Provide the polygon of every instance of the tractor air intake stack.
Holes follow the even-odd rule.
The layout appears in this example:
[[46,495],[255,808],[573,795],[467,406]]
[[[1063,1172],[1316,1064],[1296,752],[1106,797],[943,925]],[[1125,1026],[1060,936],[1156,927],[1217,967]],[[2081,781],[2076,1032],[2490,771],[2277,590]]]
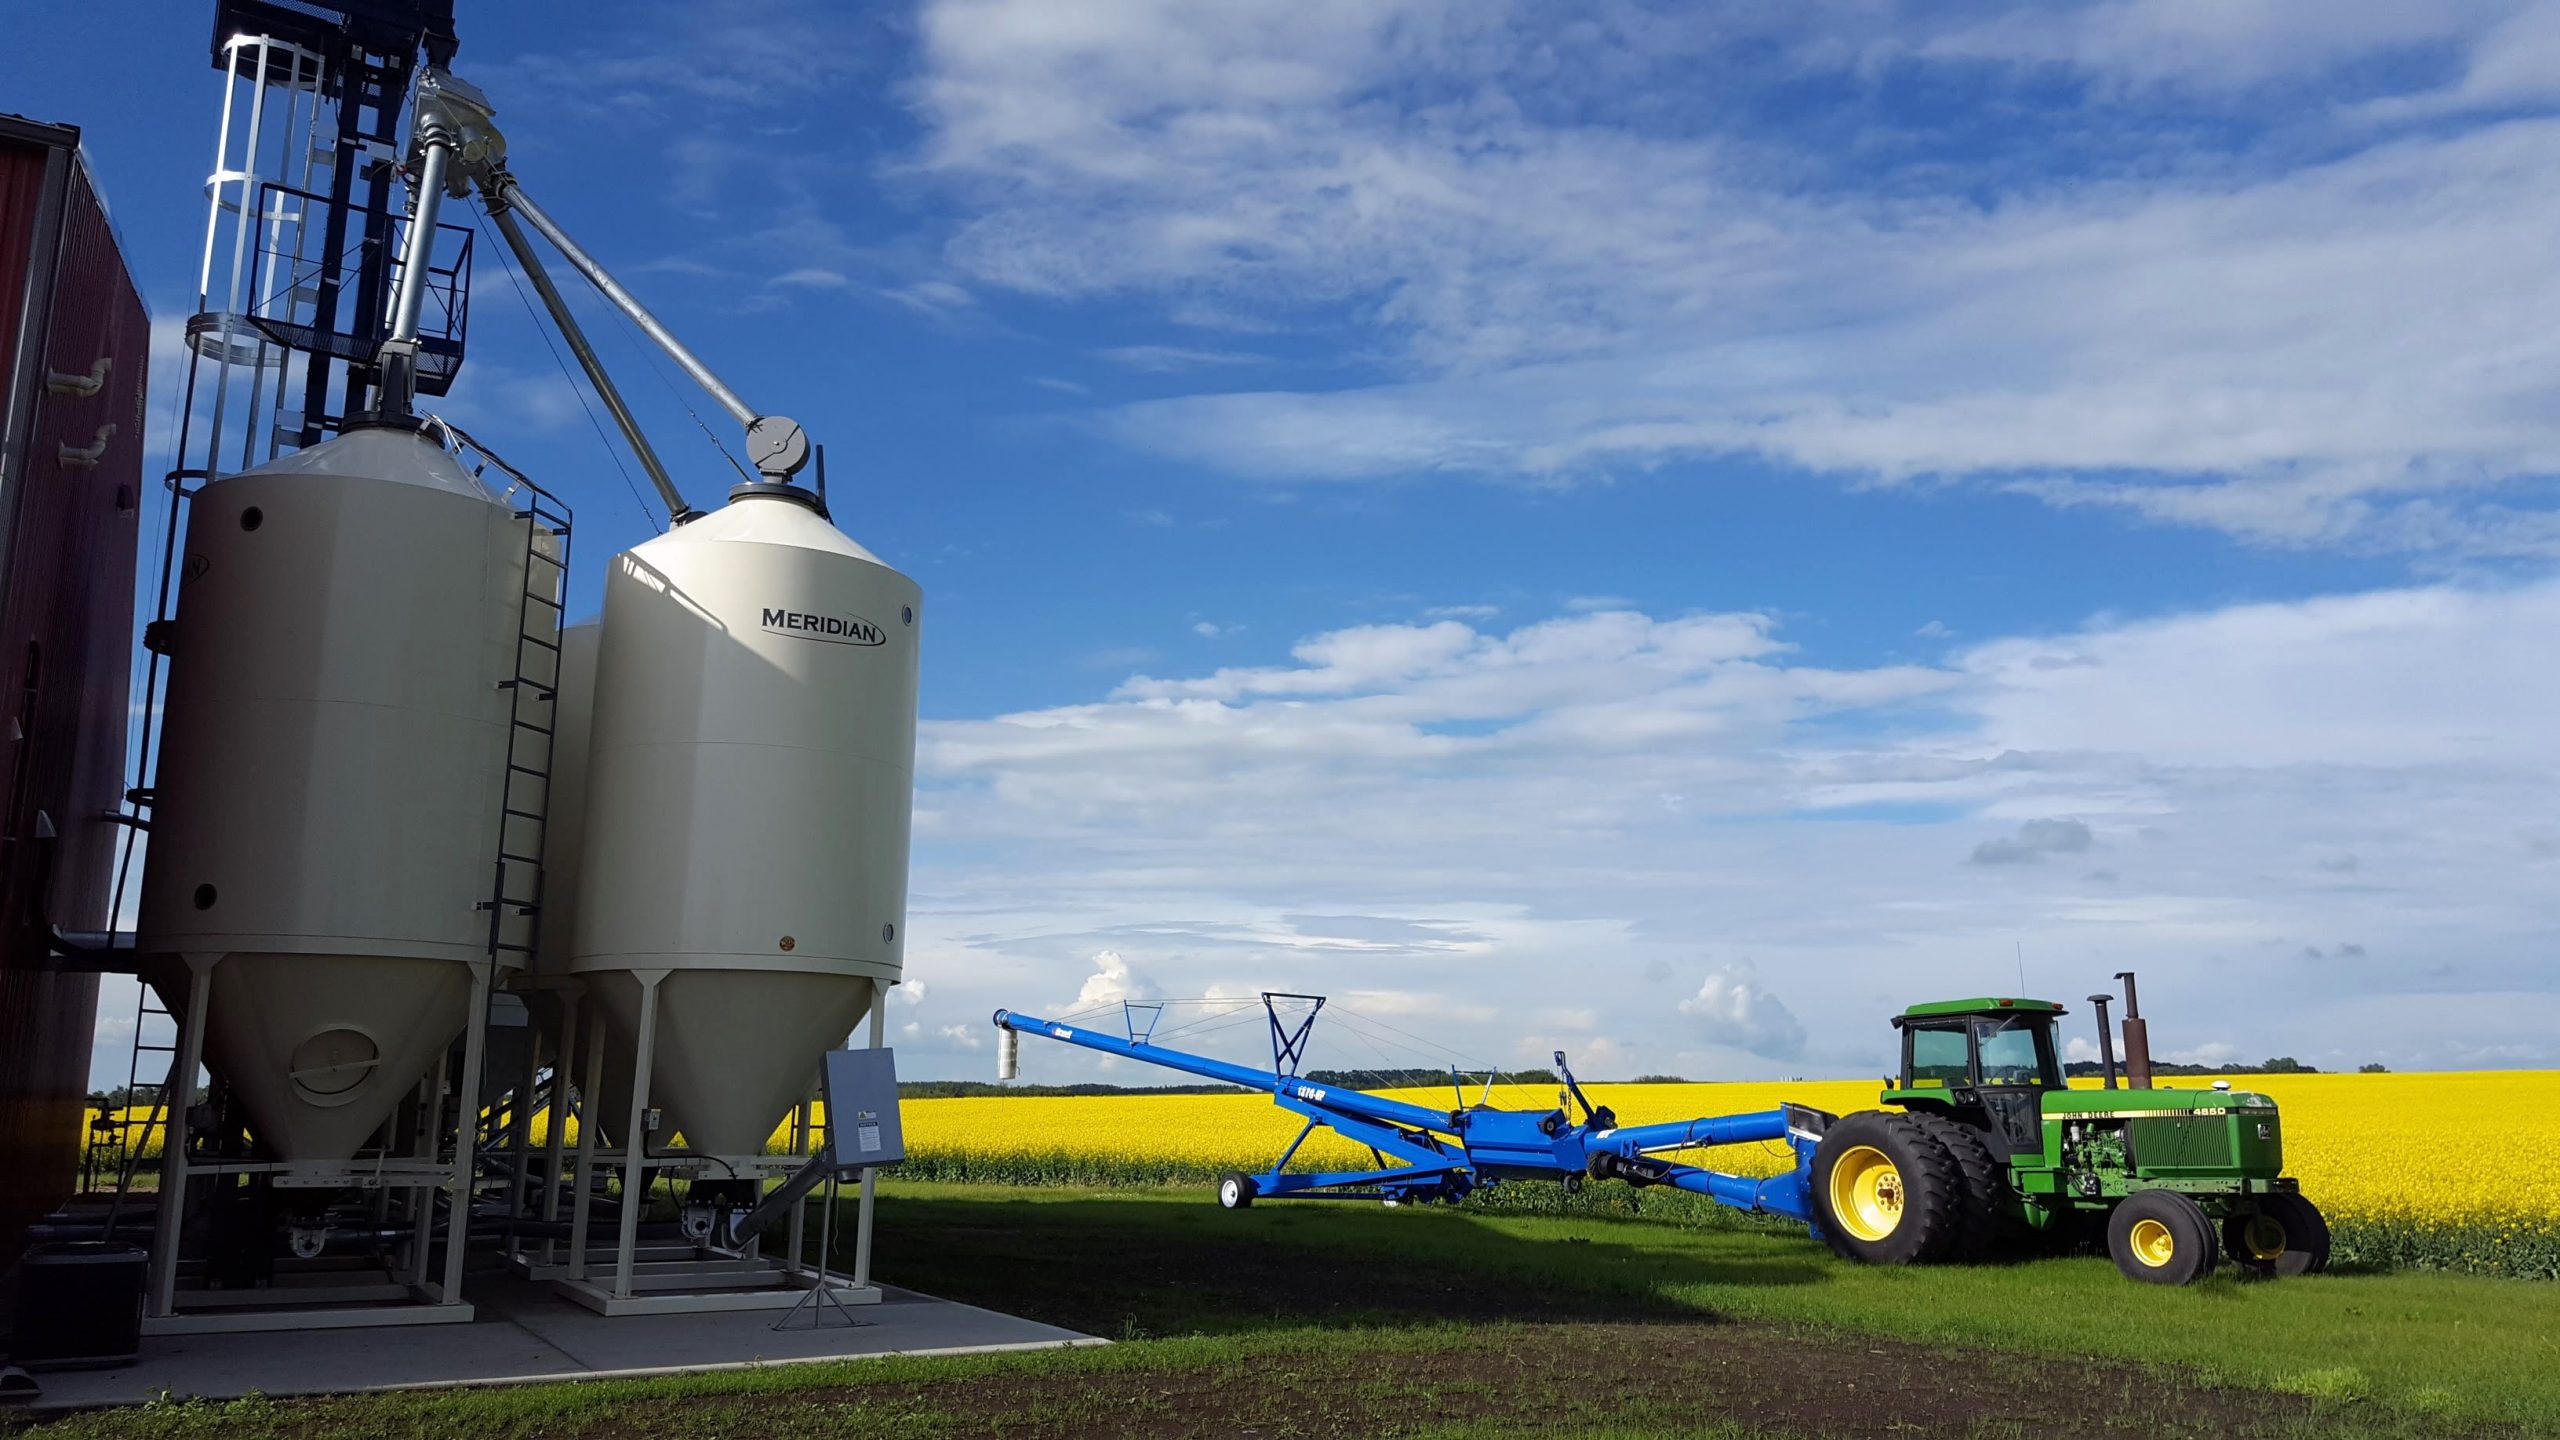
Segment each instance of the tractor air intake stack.
[[2147,1024],[2139,1015],[2134,972],[2127,971],[2115,975],[2125,983],[2123,1029],[2126,1081],[2132,1089],[2148,1089],[2152,1087],[2152,1062],[2147,1033]]
[[2118,1088],[2117,1063],[2107,1008],[2114,998],[2110,995],[2102,992],[2087,997],[2096,1011],[2097,1033],[2105,1088],[2111,1090]]

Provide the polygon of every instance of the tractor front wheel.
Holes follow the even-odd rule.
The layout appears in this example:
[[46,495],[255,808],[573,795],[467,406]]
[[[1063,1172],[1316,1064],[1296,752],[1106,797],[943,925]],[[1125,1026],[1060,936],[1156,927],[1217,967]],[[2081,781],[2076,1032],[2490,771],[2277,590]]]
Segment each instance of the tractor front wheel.
[[2193,1199],[2172,1190],[2140,1190],[2117,1205],[2108,1222],[2108,1251],[2122,1274],[2131,1279],[2160,1284],[2187,1284],[2211,1274],[2220,1259],[2220,1247],[2211,1220]]
[[1240,1172],[1226,1172],[1218,1181],[1216,1191],[1218,1202],[1225,1209],[1236,1210],[1250,1207],[1257,1195],[1258,1188],[1252,1178]]
[[2330,1233],[2324,1217],[2313,1203],[2293,1192],[2267,1195],[2255,1213],[2235,1215],[2225,1221],[2223,1237],[2226,1251],[2235,1263],[2258,1273],[2279,1276],[2317,1274],[2326,1269],[2330,1255]]
[[1923,1124],[1910,1115],[1867,1110],[1832,1123],[1816,1151],[1811,1168],[1810,1187],[1819,1228],[1836,1253],[1845,1258],[1880,1264],[1924,1263],[1944,1258],[1962,1231],[1966,1182],[1955,1160]]

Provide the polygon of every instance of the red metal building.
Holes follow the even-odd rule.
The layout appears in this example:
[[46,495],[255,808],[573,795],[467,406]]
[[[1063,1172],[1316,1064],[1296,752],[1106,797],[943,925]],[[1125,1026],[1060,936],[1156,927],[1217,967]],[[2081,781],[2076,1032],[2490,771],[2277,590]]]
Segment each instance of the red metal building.
[[107,930],[124,776],[150,323],[79,147],[79,131],[0,115],[0,459],[0,1267],[15,1257],[23,1229],[75,1188],[97,992],[97,976],[54,957],[53,933]]

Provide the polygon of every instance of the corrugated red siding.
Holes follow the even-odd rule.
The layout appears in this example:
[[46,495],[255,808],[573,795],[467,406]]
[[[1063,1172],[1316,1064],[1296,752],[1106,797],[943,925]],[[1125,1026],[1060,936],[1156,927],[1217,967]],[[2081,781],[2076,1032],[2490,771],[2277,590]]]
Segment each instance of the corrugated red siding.
[[[94,977],[47,970],[47,926],[93,931],[106,928],[118,828],[103,818],[119,808],[125,761],[138,513],[143,467],[149,322],[101,205],[80,165],[70,167],[49,303],[41,308],[41,360],[6,383],[35,403],[21,472],[7,478],[12,517],[0,575],[0,716],[0,753],[7,761],[0,773],[0,1264],[16,1250],[22,1226],[62,1200],[75,1185],[98,982]],[[37,218],[46,150],[27,144],[0,149],[0,309],[17,310],[10,255],[23,276]],[[107,382],[93,395],[56,394],[46,387],[48,373],[87,376],[101,357],[110,361]],[[62,456],[97,444],[107,426],[104,448],[92,466]],[[16,350],[14,335],[0,331],[0,365]]]
[[[0,143],[0,370],[5,370],[16,351],[32,250],[35,246],[35,217],[42,198],[48,158],[44,148]],[[8,406],[0,403],[0,415],[5,415]]]

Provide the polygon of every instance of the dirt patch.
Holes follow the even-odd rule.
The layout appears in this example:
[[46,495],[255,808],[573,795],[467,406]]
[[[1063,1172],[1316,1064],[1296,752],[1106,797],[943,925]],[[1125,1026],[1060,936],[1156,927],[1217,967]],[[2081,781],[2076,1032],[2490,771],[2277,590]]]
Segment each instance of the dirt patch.
[[2138,1369],[2083,1362],[2033,1364],[2011,1357],[1738,1324],[1495,1325],[1444,1348],[1367,1350],[1355,1335],[1332,1347],[1247,1354],[1187,1369],[1153,1367],[989,1376],[935,1384],[878,1385],[711,1400],[698,1430],[681,1402],[576,1434],[660,1436],[739,1428],[764,1435],[869,1431],[1044,1437],[1379,1437],[1471,1424],[1496,1433],[1588,1428],[1676,1433],[1724,1427],[1781,1435],[1871,1437],[2073,1436],[2159,1439],[2300,1435],[2320,1422],[2312,1401],[2183,1383]]
[[1102,1251],[1077,1243],[1088,1237],[1006,1223],[943,1223],[907,1260],[916,1274],[884,1273],[884,1279],[1111,1339],[1250,1332],[1284,1327],[1434,1323],[1454,1319],[1494,1321],[1614,1321],[1681,1318],[1691,1323],[1716,1323],[1641,1286],[1613,1291],[1526,1285],[1499,1274],[1402,1258],[1388,1265],[1279,1244],[1239,1243],[1231,1238],[1158,1233]]

